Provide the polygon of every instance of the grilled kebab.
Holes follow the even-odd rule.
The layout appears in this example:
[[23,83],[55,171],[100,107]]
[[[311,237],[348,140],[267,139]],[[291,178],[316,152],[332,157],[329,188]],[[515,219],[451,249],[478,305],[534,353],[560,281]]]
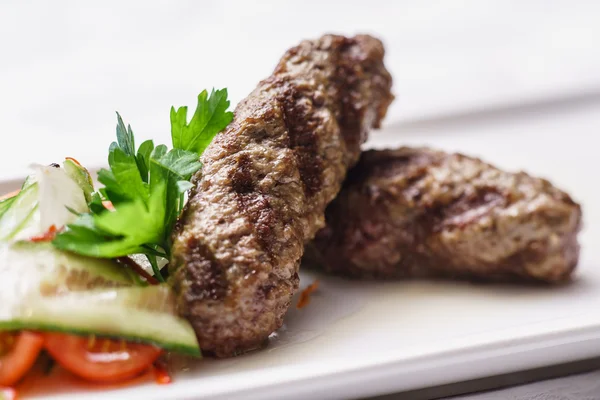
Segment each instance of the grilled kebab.
[[579,251],[577,235],[581,227],[582,210],[567,194],[543,179],[532,177],[524,173],[507,173],[476,158],[427,149],[403,147],[395,150],[371,150],[363,153],[359,162],[349,174],[342,191],[326,211],[327,226],[318,233],[314,242],[308,246],[305,263],[320,266],[331,272],[358,278],[392,278],[443,277],[490,281],[532,281],[556,283],[568,280],[578,261]]
[[197,176],[186,207],[173,235],[173,253],[169,269],[180,313],[192,322],[202,349],[219,357],[231,356],[260,347],[272,332],[279,328],[298,284],[298,269],[305,245],[324,224],[324,209],[339,191],[348,169],[358,161],[362,144],[371,128],[378,128],[392,99],[390,75],[383,65],[384,49],[382,43],[373,37],[362,35],[349,38],[327,34],[318,40],[306,41],[286,52],[271,76],[265,80],[235,109],[233,122],[218,135],[202,156],[203,168]]

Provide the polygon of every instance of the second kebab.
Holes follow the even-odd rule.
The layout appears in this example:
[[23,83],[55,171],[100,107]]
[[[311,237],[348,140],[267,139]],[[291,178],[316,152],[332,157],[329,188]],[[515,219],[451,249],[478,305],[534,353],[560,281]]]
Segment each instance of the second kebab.
[[478,159],[458,154],[450,154],[425,148],[404,148],[394,150],[372,150],[364,152],[359,163],[350,173],[342,191],[326,211],[327,227],[320,231],[307,252],[305,263],[320,266],[329,271],[357,278],[424,278],[440,277],[492,281],[502,280],[557,283],[567,281],[578,262],[579,250],[577,235],[581,227],[582,208],[567,194],[543,179],[532,177],[524,173],[508,173]]

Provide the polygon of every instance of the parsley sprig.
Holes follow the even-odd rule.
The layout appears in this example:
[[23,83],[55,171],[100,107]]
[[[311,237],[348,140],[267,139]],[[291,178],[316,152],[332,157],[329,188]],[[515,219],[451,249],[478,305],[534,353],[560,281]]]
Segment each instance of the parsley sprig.
[[[171,108],[171,132],[173,147],[170,151],[165,145],[155,146],[152,140],[145,140],[136,150],[134,134],[130,126],[126,126],[121,117],[117,112],[116,142],[110,144],[108,160],[109,168],[98,171],[98,180],[104,187],[93,193],[89,204],[90,212],[79,216],[75,222],[68,225],[64,231],[57,235],[53,243],[57,248],[88,256],[107,258],[113,258],[136,254],[146,254],[158,278],[162,278],[158,270],[156,257],[168,258],[170,253],[172,229],[184,206],[185,194],[192,186],[189,179],[202,167],[199,158],[216,134],[221,131],[231,122],[233,115],[228,109],[230,105],[226,89],[211,91],[210,96],[206,90],[198,94],[198,104],[189,124],[187,120],[187,107]],[[109,210],[102,204],[109,200],[115,209]]]

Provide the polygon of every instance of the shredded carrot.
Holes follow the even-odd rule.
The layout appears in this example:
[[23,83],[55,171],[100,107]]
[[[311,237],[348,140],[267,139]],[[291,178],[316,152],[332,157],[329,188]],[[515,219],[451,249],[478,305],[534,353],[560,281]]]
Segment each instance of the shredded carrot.
[[303,308],[306,306],[310,303],[310,298],[311,294],[315,292],[318,288],[319,284],[319,280],[315,280],[312,284],[307,287],[301,292],[299,302],[298,300],[297,307],[299,309]]
[[0,197],[0,201],[16,196],[20,191],[21,190],[15,190],[15,191],[5,194],[1,196]]
[[78,165],[81,166],[81,163],[76,159],[72,157],[66,157],[67,160],[71,160],[72,161]]
[[157,361],[154,365],[155,377],[156,383],[160,385],[163,385],[172,383],[172,379],[167,369],[163,363],[159,361]]
[[51,225],[46,232],[45,232],[40,235],[34,236],[29,239],[29,241],[34,242],[43,242],[50,241],[54,240],[55,237],[58,232],[58,230],[55,225]]

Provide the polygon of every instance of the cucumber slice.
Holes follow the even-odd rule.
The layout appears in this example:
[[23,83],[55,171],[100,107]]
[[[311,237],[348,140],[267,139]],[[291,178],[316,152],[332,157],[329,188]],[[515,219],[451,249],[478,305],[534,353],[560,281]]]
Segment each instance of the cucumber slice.
[[0,202],[0,242],[24,240],[45,232],[53,225],[60,228],[76,219],[75,213],[84,213],[89,211],[86,199],[91,197],[91,192],[93,188],[90,183],[89,173],[72,161],[66,159],[65,168],[45,167],[38,167],[33,175],[28,177],[19,193],[14,197]]
[[[40,287],[40,291],[49,294],[51,286],[61,293],[107,287],[133,286],[136,282],[134,272],[107,259],[91,258],[56,250],[50,242],[41,242],[37,243],[23,241],[10,244],[0,244],[0,275],[13,272],[21,274],[17,280],[27,283],[29,289],[33,290],[35,286]],[[6,278],[0,281],[0,287],[14,287]]]
[[32,183],[28,185],[24,185],[23,189],[15,196],[6,208],[0,218],[0,241],[5,241],[13,239],[18,234],[33,236],[38,233],[39,215],[36,211],[38,207],[38,196],[39,188],[37,183]]
[[[0,202],[0,232],[2,228],[2,220],[5,214],[12,206],[14,202],[18,199],[20,194],[25,191],[31,186],[37,184],[34,176],[28,176],[24,182],[20,190],[14,194],[9,197],[3,198]],[[30,202],[25,202],[26,205],[30,204]],[[3,235],[0,233],[0,239]],[[7,232],[8,230],[11,228],[7,228]]]
[[66,173],[81,189],[85,197],[86,202],[89,203],[92,198],[92,194],[94,190],[93,181],[90,174],[87,169],[71,159],[67,158],[63,163],[63,167]]
[[46,232],[50,226],[54,225],[55,227],[60,228],[74,221],[77,217],[76,213],[80,214],[89,211],[83,188],[75,181],[70,177],[65,168],[43,167],[36,171],[39,190],[39,206],[40,222],[39,227],[42,232]]
[[190,324],[175,314],[173,296],[169,287],[161,286],[132,287],[75,292],[55,297],[31,296],[26,303],[13,308],[13,318],[9,321],[0,321],[0,329],[31,329],[87,335],[91,334],[122,338],[129,340],[153,344],[164,349],[195,356],[201,355],[195,334]]
[[189,323],[176,315],[173,296],[168,286],[134,286],[137,282],[133,272],[109,260],[85,257],[57,250],[49,243],[20,242],[0,245],[0,330],[29,329],[67,332],[77,334],[96,334],[155,344],[162,348],[198,356],[200,352],[195,334]]
[[1,219],[4,213],[9,209],[16,197],[16,194],[15,196],[3,199],[4,200],[0,200],[0,219]]

